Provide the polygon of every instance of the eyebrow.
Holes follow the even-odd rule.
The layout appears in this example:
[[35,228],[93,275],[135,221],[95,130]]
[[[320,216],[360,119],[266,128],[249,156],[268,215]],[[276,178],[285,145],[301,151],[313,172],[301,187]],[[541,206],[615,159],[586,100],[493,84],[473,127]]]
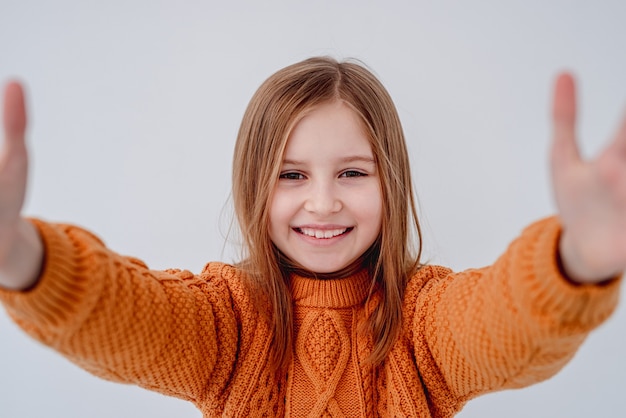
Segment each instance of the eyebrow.
[[[375,160],[373,157],[361,155],[354,155],[356,156],[351,156],[340,159],[339,162],[341,163],[362,162],[374,164]],[[289,165],[302,165],[307,164],[303,161],[290,159],[284,159],[282,164]]]

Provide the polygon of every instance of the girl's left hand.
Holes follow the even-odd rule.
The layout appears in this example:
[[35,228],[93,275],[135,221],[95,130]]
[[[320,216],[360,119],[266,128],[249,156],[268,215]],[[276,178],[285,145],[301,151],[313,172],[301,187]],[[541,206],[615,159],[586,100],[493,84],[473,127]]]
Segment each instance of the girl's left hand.
[[557,207],[559,211],[563,229],[559,246],[562,265],[566,274],[571,280],[581,283],[593,283],[619,276],[626,268],[626,115],[622,120],[621,125],[611,142],[595,159],[587,161],[581,158],[575,139],[576,105],[575,88],[572,76],[568,74],[561,74],[557,79],[554,93],[553,116],[554,134],[551,157],[552,178]]

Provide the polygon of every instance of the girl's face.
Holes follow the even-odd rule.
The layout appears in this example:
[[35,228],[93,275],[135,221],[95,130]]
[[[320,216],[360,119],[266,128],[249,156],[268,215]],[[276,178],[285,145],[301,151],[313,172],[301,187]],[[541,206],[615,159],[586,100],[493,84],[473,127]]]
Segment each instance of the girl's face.
[[274,244],[293,261],[314,272],[327,273],[338,271],[354,262],[373,244],[380,232],[382,216],[382,196],[376,164],[372,150],[358,117],[348,106],[339,100],[316,108],[297,123],[288,140],[278,182],[270,204],[270,236]]

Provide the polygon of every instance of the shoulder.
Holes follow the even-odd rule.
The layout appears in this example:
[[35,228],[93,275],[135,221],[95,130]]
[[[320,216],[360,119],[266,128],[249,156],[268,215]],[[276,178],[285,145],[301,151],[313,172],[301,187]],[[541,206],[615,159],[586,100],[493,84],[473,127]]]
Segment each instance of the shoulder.
[[205,265],[200,275],[207,279],[220,279],[228,281],[240,281],[245,277],[245,272],[241,269],[236,266],[227,263],[214,261],[216,262],[210,262]]
[[447,267],[438,265],[422,265],[412,274],[409,277],[407,285],[407,291],[419,291],[426,285],[433,280],[438,281],[449,279],[453,274],[453,270]]
[[448,276],[452,273],[452,269],[448,267],[437,265],[433,265],[427,264],[419,267],[417,271],[410,276],[409,282],[424,280],[428,281],[429,280],[435,278],[443,278]]
[[405,291],[404,298],[404,303],[405,309],[413,310],[419,298],[431,288],[438,283],[445,282],[451,280],[453,276],[453,270],[447,267],[436,265],[422,265],[412,274],[409,277]]
[[[205,265],[200,274],[195,274],[186,269],[174,268],[169,268],[162,271],[166,275],[178,280],[186,281],[190,284],[196,284],[200,282],[205,283],[211,283],[216,284],[223,283],[236,286],[242,282],[245,275],[245,272],[235,266],[221,262],[210,262]],[[126,257],[133,263],[143,267],[147,267],[142,261],[131,257]]]
[[232,304],[238,306],[243,310],[250,310],[254,305],[254,301],[250,289],[250,282],[249,277],[245,270],[235,265],[222,262],[208,262],[205,266],[200,274],[196,277],[202,286],[209,286],[213,289],[223,293],[228,294]]

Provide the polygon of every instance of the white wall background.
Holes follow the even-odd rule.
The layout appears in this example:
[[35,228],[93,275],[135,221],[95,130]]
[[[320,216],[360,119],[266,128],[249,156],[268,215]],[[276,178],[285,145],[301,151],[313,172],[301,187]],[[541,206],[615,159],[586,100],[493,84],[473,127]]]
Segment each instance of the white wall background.
[[[552,78],[563,68],[573,69],[581,82],[581,142],[586,155],[593,155],[609,138],[626,106],[626,2],[621,0],[408,1],[188,1],[0,0],[0,81],[16,75],[28,84],[31,118],[30,143],[34,159],[26,214],[80,224],[98,233],[114,250],[142,258],[155,268],[182,267],[198,272],[206,261],[231,258],[223,250],[223,236],[228,220],[223,209],[229,193],[230,160],[239,121],[249,98],[261,81],[279,68],[312,55],[360,58],[373,68],[395,99],[408,136],[430,260],[460,269],[491,263],[525,224],[553,212],[546,161],[550,129],[548,115]],[[108,383],[91,376],[24,336],[0,309],[0,417],[201,417],[192,405],[132,387]],[[468,404],[460,417],[617,417],[626,411],[626,315],[623,304],[609,322],[596,331],[561,375],[531,388],[489,395]]]

